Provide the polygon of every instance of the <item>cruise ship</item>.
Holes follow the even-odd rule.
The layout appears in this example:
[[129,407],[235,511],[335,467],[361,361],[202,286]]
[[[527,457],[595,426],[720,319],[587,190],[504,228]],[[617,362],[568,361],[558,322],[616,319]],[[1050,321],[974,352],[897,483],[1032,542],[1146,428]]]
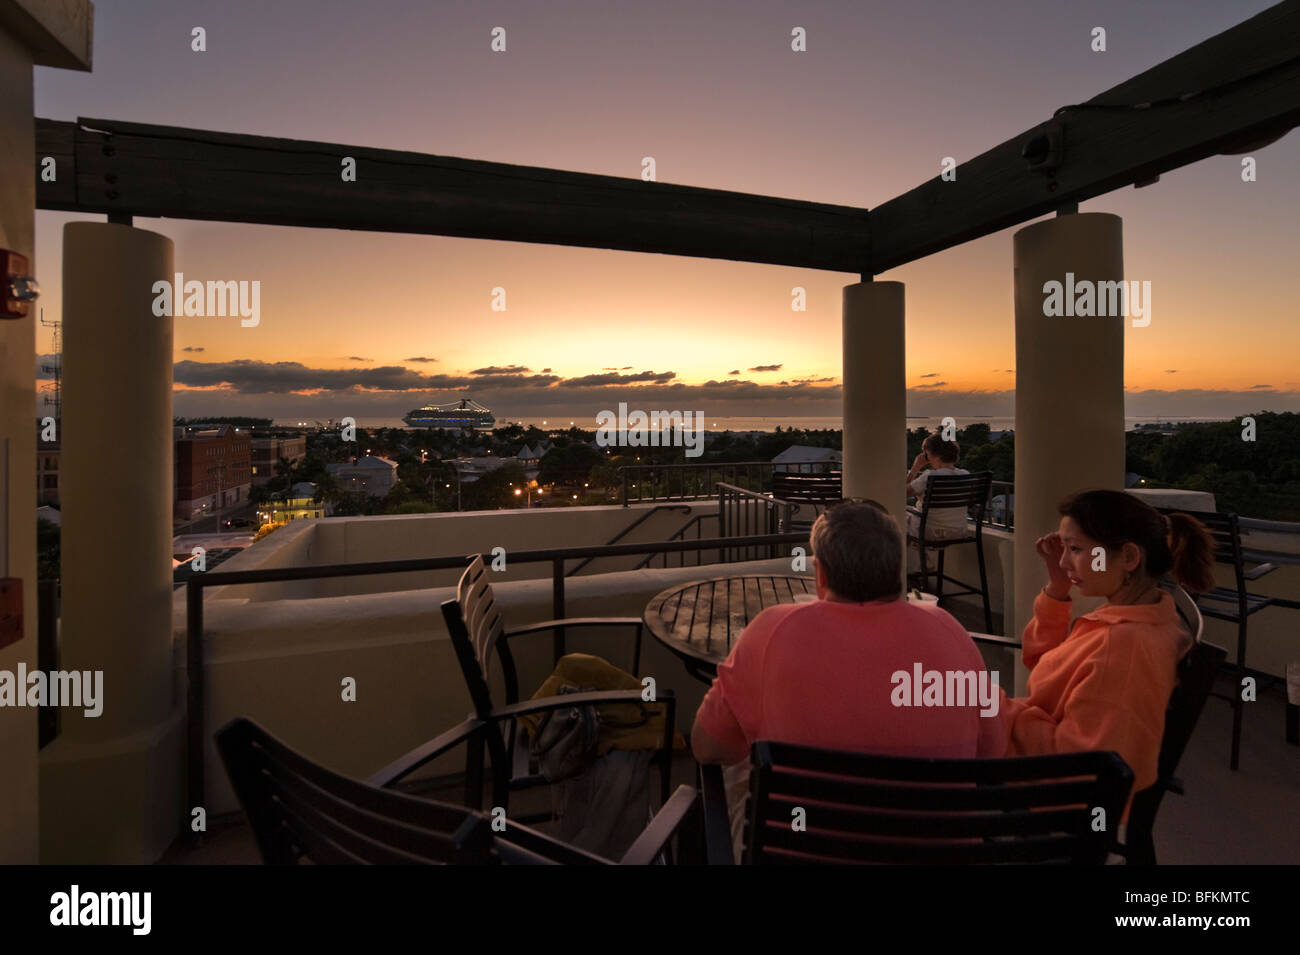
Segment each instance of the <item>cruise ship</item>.
[[408,426],[416,427],[492,429],[496,419],[489,409],[469,398],[462,398],[457,402],[441,405],[428,405],[410,412],[402,419]]

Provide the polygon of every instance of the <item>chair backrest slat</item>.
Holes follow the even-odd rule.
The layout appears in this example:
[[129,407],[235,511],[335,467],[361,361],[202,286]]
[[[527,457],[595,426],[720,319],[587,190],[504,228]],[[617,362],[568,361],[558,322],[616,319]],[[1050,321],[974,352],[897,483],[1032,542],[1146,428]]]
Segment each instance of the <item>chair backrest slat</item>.
[[487,569],[480,555],[473,555],[458,584],[457,597],[474,650],[474,654],[486,680],[490,667],[490,657],[504,630],[503,618],[499,610],[493,590],[489,582]]
[[[752,863],[787,862],[859,863],[917,862],[942,864],[1015,862],[1104,863],[1132,783],[1132,772],[1114,752],[1092,752],[1006,759],[925,759],[857,754],[760,741],[753,746],[750,796],[745,834],[745,859]],[[1106,830],[1095,829],[1096,808],[1106,810]]]
[[217,745],[241,805],[247,812],[265,862],[276,864],[294,863],[301,855],[317,863],[333,864],[344,863],[495,863],[488,819],[466,808],[430,801],[375,787],[344,777],[303,757],[251,721],[243,718],[232,721],[217,734]]
[[1204,632],[1204,619],[1200,609],[1195,600],[1189,593],[1180,586],[1174,584],[1170,589],[1176,608],[1194,643],[1198,643],[1202,640]]
[[958,508],[975,509],[971,517],[978,524],[982,520],[993,477],[991,470],[964,475],[933,475],[926,480],[923,499],[923,511],[940,508]]
[[825,834],[813,831],[795,832],[786,824],[769,824],[769,833],[764,842],[764,863],[850,864],[854,863],[935,864],[1051,863],[1070,864],[1086,847],[1083,836],[1048,836],[1020,838],[1013,842],[987,842],[980,838],[942,840],[859,840],[839,833]]
[[827,474],[806,474],[775,472],[772,478],[772,495],[778,499],[788,501],[803,501],[817,503],[831,503],[839,501],[842,497],[842,473],[834,472]]
[[1093,790],[1092,778],[1059,781],[1048,780],[998,788],[969,781],[954,783],[921,783],[889,778],[868,780],[820,777],[774,769],[771,779],[772,791],[806,799],[817,798],[829,803],[878,807],[971,811],[1021,808],[1045,805],[1066,805],[1087,800]]
[[[444,831],[432,830],[424,826],[404,823],[385,814],[364,809],[337,791],[344,787],[321,787],[295,772],[282,761],[268,759],[263,769],[276,799],[303,822],[313,827],[341,847],[371,861],[384,860],[393,864],[416,864],[430,859],[451,860],[456,856],[452,837],[464,814],[448,814],[451,825]],[[364,787],[373,793],[382,792],[371,787]]]

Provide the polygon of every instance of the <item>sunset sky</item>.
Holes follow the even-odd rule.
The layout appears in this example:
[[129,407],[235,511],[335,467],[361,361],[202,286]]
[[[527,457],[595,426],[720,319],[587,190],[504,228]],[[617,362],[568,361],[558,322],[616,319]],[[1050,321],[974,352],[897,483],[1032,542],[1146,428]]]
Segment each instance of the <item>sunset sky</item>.
[[[656,158],[658,181],[872,208],[936,175],[943,156],[964,160],[1272,5],[1264,0],[1035,0],[855,2],[523,2],[95,0],[94,73],[36,69],[36,115],[65,122],[82,116],[378,147],[638,178],[643,155]],[[466,239],[136,218],[135,225],[175,239],[177,268],[188,278],[261,281],[261,322],[251,329],[230,318],[175,318],[176,414],[324,418],[397,416],[425,402],[471,395],[502,416],[593,416],[626,400],[632,407],[699,409],[706,417],[839,414],[841,291],[856,275],[701,259]],[[1123,216],[1126,278],[1152,283],[1152,322],[1126,331],[1128,414],[1232,416],[1259,410],[1300,410],[1300,310],[1293,282],[1300,249],[1300,133],[1258,152],[1258,182],[1242,183],[1239,157],[1219,156],[1165,175],[1153,188],[1119,190],[1080,207]],[[1004,414],[1014,409],[1011,229],[877,276],[907,285],[909,414]],[[60,314],[62,224],[95,217],[38,212],[36,265],[47,320]],[[789,309],[794,286],[808,289],[807,314]],[[494,26],[507,28],[508,52],[488,49]],[[807,28],[808,52],[789,50],[794,26]],[[191,28],[207,31],[207,53],[191,52]],[[1089,49],[1096,25],[1107,30],[1107,53]],[[491,291],[506,288],[508,311],[491,311]]]

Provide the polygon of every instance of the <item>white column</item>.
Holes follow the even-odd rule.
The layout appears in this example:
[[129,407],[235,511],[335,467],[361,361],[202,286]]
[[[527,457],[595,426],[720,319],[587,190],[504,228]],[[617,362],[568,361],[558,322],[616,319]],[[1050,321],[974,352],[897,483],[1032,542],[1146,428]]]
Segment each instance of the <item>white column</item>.
[[94,719],[75,709],[63,709],[61,736],[42,753],[42,859],[46,862],[153,862],[177,832],[183,754],[179,747],[183,699],[177,692],[172,632],[171,518],[174,489],[172,423],[172,318],[153,315],[154,282],[173,279],[173,243],[164,236],[118,224],[78,222],[64,226],[62,541],[63,606],[60,669],[103,672],[102,714]]
[[[900,530],[906,532],[904,479],[906,474],[905,287],[901,282],[864,282],[843,287],[843,496],[875,499],[899,520]],[[906,566],[905,553],[902,573],[905,581]]]
[[[1094,488],[1123,489],[1124,461],[1124,316],[1065,317],[1045,315],[1045,282],[1066,283],[1070,272],[1076,282],[1123,281],[1122,219],[1109,213],[1065,214],[1025,227],[1014,235],[1014,297],[1016,340],[1015,521],[1014,609],[1006,633],[1018,636],[1032,617],[1033,600],[1046,581],[1045,570],[1035,547],[1036,539],[1059,528],[1059,502],[1071,492]],[[1023,671],[1018,672],[1017,686],[1023,692]]]
[[[19,578],[23,607],[21,639],[0,648],[0,670],[16,676],[20,665],[30,672],[37,667],[38,605],[34,479],[36,472],[35,334],[40,302],[30,305],[28,318],[0,320],[0,469],[0,576]],[[27,256],[34,270],[35,147],[32,114],[33,56],[24,43],[0,23],[0,165],[0,247]],[[37,710],[29,707],[0,707],[0,865],[37,864]]]

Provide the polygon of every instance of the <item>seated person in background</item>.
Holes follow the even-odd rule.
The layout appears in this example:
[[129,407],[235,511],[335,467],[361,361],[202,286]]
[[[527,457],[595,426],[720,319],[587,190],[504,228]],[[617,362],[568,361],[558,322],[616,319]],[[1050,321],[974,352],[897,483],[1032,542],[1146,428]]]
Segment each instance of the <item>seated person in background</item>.
[[[959,706],[897,704],[898,672],[911,679],[914,669],[973,672],[978,681],[984,670],[983,658],[966,630],[944,610],[908,603],[903,597],[901,579],[903,541],[896,521],[876,505],[850,502],[832,506],[816,520],[810,536],[815,558],[817,601],[770,606],[752,620],[733,647],[697,712],[690,743],[699,763],[725,763],[734,843],[739,844],[748,774],[748,753],[754,741],[766,740],[874,754],[958,758],[1001,754],[1006,740],[995,710],[982,716],[980,702]],[[991,707],[1001,703],[997,691],[988,694]]]
[[[1028,696],[1004,700],[999,716],[1008,729],[1008,757],[1106,749],[1117,752],[1134,771],[1133,794],[1155,783],[1166,709],[1176,681],[1177,663],[1193,644],[1169,594],[1158,586],[1167,573],[1192,594],[1212,588],[1214,541],[1202,524],[1185,513],[1168,518],[1134,496],[1121,491],[1095,490],[1074,494],[1060,504],[1060,529],[1037,540],[1037,550],[1045,562],[1049,582],[1034,600],[1034,616],[1022,634],[1024,664],[1030,669]],[[1105,597],[1107,602],[1071,623],[1071,587],[1083,595]]]
[[[945,440],[935,433],[926,438],[906,477],[906,495],[918,497],[916,507],[908,509],[906,529],[910,537],[918,537],[920,530],[920,516],[923,505],[926,482],[934,475],[968,475],[968,470],[956,467],[960,452],[958,442]],[[937,539],[968,536],[969,532],[967,514],[964,508],[939,508],[931,510],[927,518],[926,539]]]

